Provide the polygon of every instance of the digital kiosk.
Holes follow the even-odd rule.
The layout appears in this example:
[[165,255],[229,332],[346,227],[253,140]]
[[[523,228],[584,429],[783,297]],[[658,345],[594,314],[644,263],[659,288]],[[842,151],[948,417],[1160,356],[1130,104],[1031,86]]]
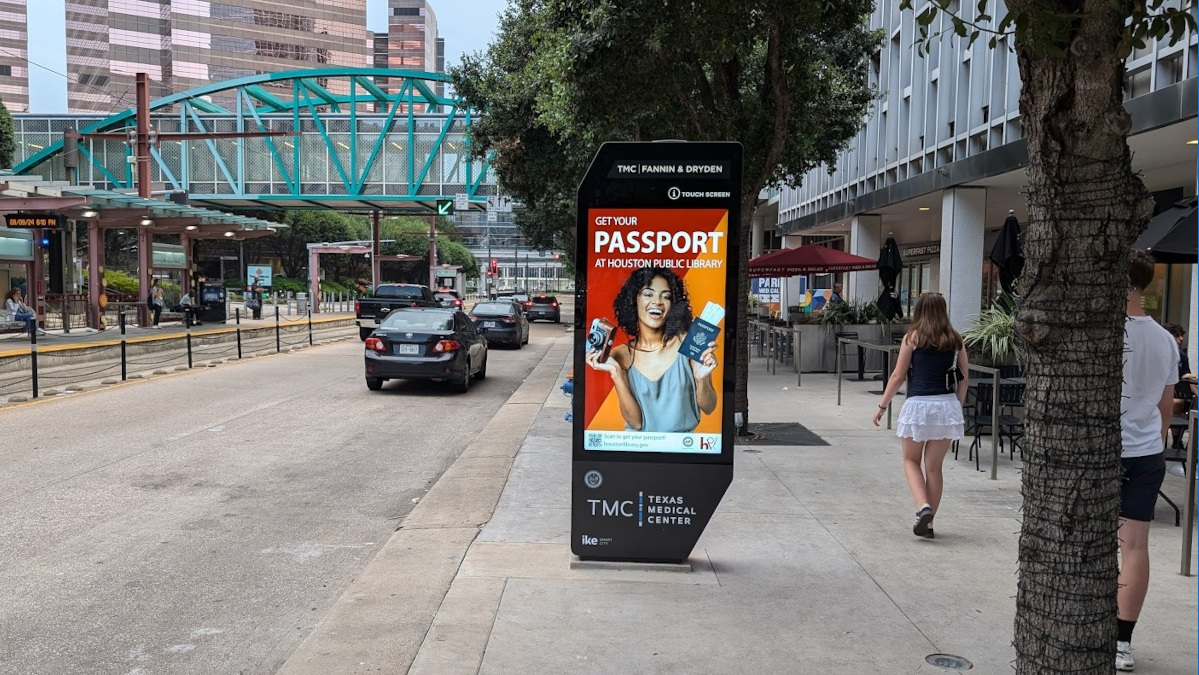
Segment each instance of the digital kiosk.
[[736,322],[742,158],[741,144],[722,142],[610,143],[602,145],[579,188],[576,270],[577,299],[574,368],[571,550],[579,559],[678,563],[687,559],[732,480],[736,341],[741,338]]

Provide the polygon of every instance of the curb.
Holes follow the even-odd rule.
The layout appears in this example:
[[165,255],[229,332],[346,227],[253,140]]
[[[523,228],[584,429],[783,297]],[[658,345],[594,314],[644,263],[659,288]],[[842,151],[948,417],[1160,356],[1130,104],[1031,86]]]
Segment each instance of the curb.
[[457,601],[446,597],[471,544],[492,516],[505,487],[512,464],[540,410],[553,391],[571,348],[570,336],[555,339],[531,373],[448,468],[318,624],[275,673],[279,675],[325,675],[329,673],[372,672],[402,673],[409,670],[443,604]]

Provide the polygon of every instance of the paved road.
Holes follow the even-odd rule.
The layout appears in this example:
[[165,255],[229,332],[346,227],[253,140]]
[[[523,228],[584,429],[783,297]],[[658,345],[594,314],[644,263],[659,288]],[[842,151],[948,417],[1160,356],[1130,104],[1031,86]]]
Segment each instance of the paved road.
[[198,673],[272,673],[287,658],[460,451],[520,384],[563,327],[537,323],[531,345],[521,350],[493,349],[488,378],[463,398],[431,383],[392,382],[380,393],[365,390],[359,341],[353,341],[158,378],[0,410],[0,425],[7,439],[0,449],[0,579],[0,673]]

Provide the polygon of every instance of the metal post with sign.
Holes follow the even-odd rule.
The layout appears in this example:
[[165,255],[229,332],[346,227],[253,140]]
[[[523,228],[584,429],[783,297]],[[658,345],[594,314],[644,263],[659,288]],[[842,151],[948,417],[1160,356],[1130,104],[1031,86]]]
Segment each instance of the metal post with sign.
[[571,551],[581,559],[680,563],[688,558],[732,480],[736,341],[741,338],[736,321],[742,158],[742,145],[724,142],[663,142],[659,143],[604,143],[594,159],[579,189],[576,284],[582,326],[575,349]]

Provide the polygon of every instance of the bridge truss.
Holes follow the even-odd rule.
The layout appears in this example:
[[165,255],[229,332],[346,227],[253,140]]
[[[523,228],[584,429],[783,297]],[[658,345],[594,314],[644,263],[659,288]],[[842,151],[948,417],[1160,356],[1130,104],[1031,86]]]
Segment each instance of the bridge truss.
[[[202,134],[284,132],[285,136],[164,141],[152,147],[152,178],[158,190],[189,192],[189,204],[227,210],[330,208],[354,212],[431,213],[438,199],[466,193],[473,208],[484,208],[487,197],[497,192],[488,161],[471,160],[469,130],[475,113],[459,98],[438,95],[438,84],[449,81],[445,74],[385,69],[329,68],[264,74],[201,87],[151,101],[151,121],[156,132]],[[82,127],[78,155],[78,183],[103,189],[126,190],[136,187],[131,145],[119,139],[87,138],[86,133],[133,132],[136,111],[127,110]],[[64,160],[62,133],[70,117],[21,115],[17,119],[18,174],[36,173],[55,180],[69,179]],[[31,123],[48,117],[45,127]]]

